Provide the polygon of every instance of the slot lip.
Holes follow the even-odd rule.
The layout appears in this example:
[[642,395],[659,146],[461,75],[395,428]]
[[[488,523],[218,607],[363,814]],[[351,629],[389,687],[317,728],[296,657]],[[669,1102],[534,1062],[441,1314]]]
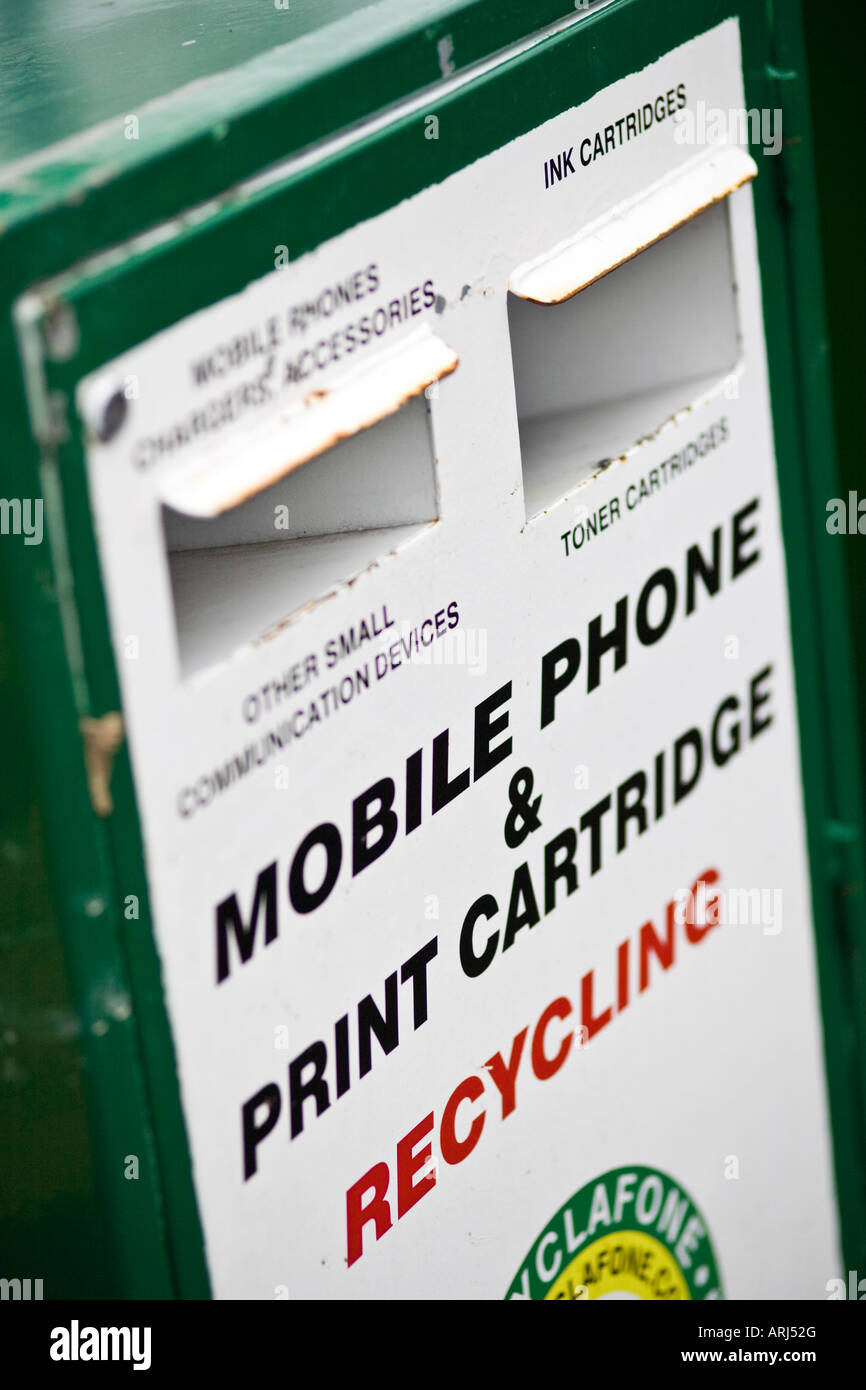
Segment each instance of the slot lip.
[[555,497],[537,510],[527,514],[520,531],[521,536],[535,530],[548,516],[568,502],[573,501],[576,494],[631,463],[633,459],[654,444],[664,434],[683,425],[688,419],[707,408],[724,393],[728,381],[736,381],[738,389],[746,368],[746,357],[741,351],[731,368],[708,385],[695,396],[667,416],[657,425],[642,435],[616,455],[601,461],[591,472],[580,478],[565,492]]
[[752,157],[738,146],[724,146],[692,159],[627,203],[618,205],[575,236],[516,268],[509,279],[509,291],[517,297],[542,306],[554,306],[568,301],[585,289],[758,176],[758,166]]
[[459,364],[459,356],[448,344],[425,325],[359,368],[333,380],[327,387],[311,391],[244,436],[242,449],[236,440],[202,454],[163,476],[158,487],[159,502],[185,515],[202,518],[216,517],[263,491],[298,468],[391,415],[430,386],[451,374]]

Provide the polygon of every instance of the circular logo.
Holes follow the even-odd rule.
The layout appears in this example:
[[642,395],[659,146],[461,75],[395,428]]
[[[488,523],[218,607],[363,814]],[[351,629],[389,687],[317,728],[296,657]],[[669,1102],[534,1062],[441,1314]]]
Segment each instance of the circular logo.
[[583,1187],[559,1209],[530,1249],[506,1295],[509,1299],[553,1300],[634,1299],[667,1301],[721,1299],[723,1295],[716,1259],[705,1221],[689,1195],[669,1176],[652,1168],[634,1166],[611,1170]]

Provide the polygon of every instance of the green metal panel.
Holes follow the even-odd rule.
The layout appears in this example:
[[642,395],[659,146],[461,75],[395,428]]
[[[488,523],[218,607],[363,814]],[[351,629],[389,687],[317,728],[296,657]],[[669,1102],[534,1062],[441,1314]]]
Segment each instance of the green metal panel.
[[[488,153],[734,13],[741,23],[747,102],[784,109],[785,153],[763,164],[755,195],[795,657],[808,837],[844,1253],[852,1269],[866,1264],[864,1037],[864,879],[855,722],[845,666],[849,637],[839,556],[824,528],[826,498],[836,493],[816,246],[815,213],[799,10],[795,0],[764,7],[727,0],[671,0],[663,8],[640,0],[618,0],[549,35],[537,47],[509,55],[507,44],[573,10],[560,3],[395,4],[389,1],[300,40],[279,59],[269,54],[155,107],[149,142],[123,142],[120,120],[91,140],[16,176],[0,211],[4,233],[2,370],[18,386],[9,405],[12,452],[7,491],[43,496],[54,517],[50,574],[44,554],[7,546],[9,598],[32,704],[33,756],[76,1009],[81,1018],[103,1206],[125,1295],[202,1297],[208,1288],[170,1036],[150,926],[133,785],[125,753],[114,772],[114,815],[103,823],[90,812],[76,720],[120,708],[92,525],[73,388],[84,374],[192,312],[230,295],[273,268],[274,244],[288,240],[293,258]],[[19,294],[37,283],[43,298],[44,382],[32,361],[27,368],[32,420],[42,448],[32,442],[10,312]],[[245,177],[345,128],[387,103],[429,87],[422,105],[367,133],[360,125],[342,145],[245,188]],[[500,49],[502,60],[455,89],[440,94],[432,87],[449,61],[459,70]],[[418,150],[427,107],[440,116],[440,139]],[[123,1157],[140,1154],[142,1178],[135,1184],[124,1178]],[[176,218],[160,239],[134,239],[156,222]],[[140,919],[123,916],[129,894],[140,899]],[[183,215],[208,198],[213,206]]]
[[[841,557],[826,529],[826,501],[838,491],[818,249],[819,241],[811,150],[805,56],[798,4],[777,4],[771,63],[764,73],[771,100],[785,111],[786,149],[778,170],[775,196],[783,212],[775,218],[767,188],[763,189],[760,254],[768,323],[769,360],[778,458],[798,465],[790,480],[780,463],[780,484],[794,643],[803,770],[822,1001],[844,1251],[850,1268],[861,1268],[866,1257],[866,1191],[863,1180],[866,1131],[866,978],[862,796],[859,775],[858,734],[848,656],[851,640]],[[777,254],[786,270],[786,285],[775,286],[771,267]]]
[[0,57],[4,81],[4,98],[0,126],[0,152],[4,160],[19,159],[125,113],[135,113],[141,105],[191,82],[214,75],[363,9],[366,0],[282,0],[278,3],[236,0],[215,4],[208,0],[55,0],[2,0],[0,7]]
[[[836,36],[815,6],[803,10],[805,46],[811,94],[810,115],[814,141],[822,268],[829,334],[821,340],[830,368],[841,496],[846,498],[852,489],[864,497],[860,408],[863,381],[866,377],[866,265],[861,253],[861,230],[863,223],[863,158],[859,137],[859,92],[855,83],[840,83]],[[859,533],[831,538],[845,555],[851,606],[855,689],[866,691],[866,549]],[[866,763],[861,755],[861,782],[866,786]],[[861,739],[860,755],[866,753]]]
[[0,696],[4,717],[2,784],[0,788],[0,860],[2,864],[2,908],[0,914],[0,1075],[3,1091],[3,1221],[1,1246],[5,1269],[45,1280],[46,1294],[110,1297],[118,1278],[108,1249],[92,1238],[106,1220],[96,1196],[95,1155],[87,1125],[87,1080],[80,1049],[81,1021],[66,979],[55,905],[50,894],[44,823],[31,773],[26,694],[7,630],[0,631]]

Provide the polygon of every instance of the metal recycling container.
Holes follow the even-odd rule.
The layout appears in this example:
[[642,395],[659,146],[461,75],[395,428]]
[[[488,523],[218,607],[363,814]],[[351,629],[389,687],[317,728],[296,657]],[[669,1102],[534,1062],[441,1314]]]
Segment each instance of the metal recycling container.
[[386,0],[373,6],[233,3],[97,12],[54,37],[19,16],[21,54],[35,46],[53,80],[26,91],[0,182],[5,432],[3,499],[4,869],[4,1297],[856,1299],[865,1270],[863,852],[844,592],[826,511],[835,492],[799,6],[731,0]]

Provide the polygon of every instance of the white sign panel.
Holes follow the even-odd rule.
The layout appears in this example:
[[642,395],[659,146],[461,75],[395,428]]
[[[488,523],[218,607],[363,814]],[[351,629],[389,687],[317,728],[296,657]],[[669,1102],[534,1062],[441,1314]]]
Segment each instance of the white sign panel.
[[458,173],[140,346],[80,385],[85,418],[132,378],[137,386],[121,424],[89,447],[89,474],[144,839],[151,897],[213,1290],[217,1298],[821,1297],[839,1262],[786,594],[748,156],[734,141],[693,143],[697,112],[743,110],[738,27],[733,19]]

